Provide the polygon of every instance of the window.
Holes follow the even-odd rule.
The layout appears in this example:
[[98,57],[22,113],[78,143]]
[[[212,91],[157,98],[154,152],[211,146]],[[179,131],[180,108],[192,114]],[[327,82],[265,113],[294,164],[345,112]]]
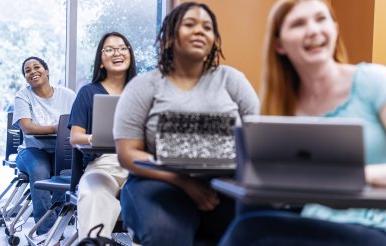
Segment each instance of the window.
[[0,7],[1,11],[0,20],[0,96],[0,157],[5,150],[6,124],[7,117],[5,112],[13,110],[14,97],[16,92],[26,85],[26,83],[21,71],[21,66],[24,59],[30,56],[38,56],[42,58],[47,62],[50,72],[50,83],[65,85],[65,61],[66,39],[66,0],[53,0],[49,1],[43,0],[0,0]]
[[138,72],[143,72],[152,69],[156,65],[155,50],[154,44],[161,19],[157,17],[162,14],[162,1],[150,0],[109,0],[107,1],[83,0],[78,1],[77,42],[77,59],[76,74],[77,88],[91,80],[97,44],[104,33],[115,31],[119,32],[125,35],[133,47],[137,65]]
[[75,89],[90,81],[92,74],[92,70],[96,46],[101,36],[106,32],[117,31],[127,36],[133,47],[139,72],[144,72],[154,67],[156,63],[154,41],[166,10],[171,4],[171,0],[43,0],[0,0],[1,13],[0,18],[0,66],[0,120],[0,157],[4,154],[5,146],[6,112],[13,110],[14,94],[26,84],[21,72],[21,65],[24,59],[30,56],[38,56],[46,60],[49,67],[51,84],[58,84]]

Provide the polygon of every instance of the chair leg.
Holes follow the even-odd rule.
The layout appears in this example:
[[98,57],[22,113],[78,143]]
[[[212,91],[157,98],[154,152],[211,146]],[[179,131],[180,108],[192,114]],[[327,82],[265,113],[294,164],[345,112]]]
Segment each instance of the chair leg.
[[20,210],[12,221],[7,228],[9,229],[10,235],[14,235],[19,227],[26,223],[26,220],[23,219],[26,217],[28,218],[32,213],[32,207],[31,196],[29,193],[28,196],[25,200]]
[[28,181],[22,180],[19,179],[16,183],[15,187],[11,194],[5,203],[1,210],[1,213],[5,220],[9,219],[13,214],[17,213],[18,209],[20,209],[20,204],[25,200],[26,196],[24,192],[27,189],[28,185]]
[[60,240],[62,235],[63,235],[64,231],[68,225],[75,212],[76,208],[74,205],[70,204],[66,204],[62,209],[54,225],[50,231],[48,236],[44,244],[46,246],[52,246],[57,244]]
[[61,245],[62,246],[71,246],[78,238],[78,231],[76,231],[73,235],[64,241]]
[[32,228],[26,236],[29,243],[29,245],[33,246],[43,244],[44,246],[49,245],[57,245],[61,238],[66,227],[74,214],[76,207],[70,204],[65,204],[62,208],[60,213],[57,219],[52,227],[48,233],[43,236],[34,236],[35,232],[36,232],[38,227],[44,222],[46,218],[52,214],[59,206],[63,206],[59,203],[55,203],[45,214]]

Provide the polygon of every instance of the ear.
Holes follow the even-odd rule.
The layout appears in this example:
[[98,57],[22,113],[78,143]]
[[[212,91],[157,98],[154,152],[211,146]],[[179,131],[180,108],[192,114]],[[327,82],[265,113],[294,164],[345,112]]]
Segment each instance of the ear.
[[278,39],[276,39],[274,44],[276,52],[281,55],[285,55],[286,53],[286,52],[282,45],[280,40]]

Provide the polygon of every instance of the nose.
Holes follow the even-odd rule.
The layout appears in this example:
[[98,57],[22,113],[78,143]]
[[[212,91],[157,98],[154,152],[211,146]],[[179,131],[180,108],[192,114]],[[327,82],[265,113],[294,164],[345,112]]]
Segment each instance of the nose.
[[313,21],[309,21],[307,24],[307,35],[311,36],[319,32],[320,30],[320,24],[316,23],[318,22]]
[[196,26],[195,24],[194,31],[195,34],[199,34],[203,35],[204,33],[204,28],[201,24],[197,24]]

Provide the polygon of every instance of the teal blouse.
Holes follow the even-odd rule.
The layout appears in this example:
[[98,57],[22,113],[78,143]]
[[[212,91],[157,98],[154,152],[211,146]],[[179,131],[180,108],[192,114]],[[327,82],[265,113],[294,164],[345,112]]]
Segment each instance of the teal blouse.
[[[369,164],[386,163],[386,130],[380,119],[379,114],[380,110],[386,106],[386,67],[379,65],[362,63],[357,66],[356,72],[353,77],[353,81],[351,93],[347,100],[332,111],[328,112],[325,117],[342,117],[359,118],[363,120],[364,128],[366,163]],[[325,206],[314,204],[305,205],[301,216],[328,220],[336,222],[355,223],[372,226],[386,230],[386,210],[374,209],[348,209],[342,210],[332,209]]]

